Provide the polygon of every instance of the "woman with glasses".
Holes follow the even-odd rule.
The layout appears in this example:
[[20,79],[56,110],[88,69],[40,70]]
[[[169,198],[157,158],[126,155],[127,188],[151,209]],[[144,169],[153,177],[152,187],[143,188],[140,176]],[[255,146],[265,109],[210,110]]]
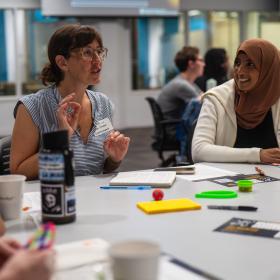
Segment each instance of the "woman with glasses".
[[28,95],[20,99],[15,108],[15,124],[13,130],[10,163],[11,173],[24,174],[29,179],[38,178],[38,154],[41,144],[41,133],[64,129],[68,131],[70,146],[74,152],[75,175],[87,175],[113,171],[118,167],[127,152],[130,139],[119,132],[113,130],[112,123],[113,105],[105,95],[99,92],[88,90],[89,86],[99,84],[102,67],[102,63],[107,54],[107,50],[103,45],[100,35],[93,27],[77,25],[65,25],[53,34],[48,45],[48,53],[49,63],[42,69],[41,76],[43,84],[49,86],[34,94]]
[[202,98],[203,103],[194,134],[192,144],[192,156],[194,161],[229,162],[247,162],[280,163],[280,82],[279,78],[280,66],[280,57],[279,50],[268,41],[261,39],[250,39],[242,42],[237,51],[233,69],[234,79],[227,82],[206,92]]

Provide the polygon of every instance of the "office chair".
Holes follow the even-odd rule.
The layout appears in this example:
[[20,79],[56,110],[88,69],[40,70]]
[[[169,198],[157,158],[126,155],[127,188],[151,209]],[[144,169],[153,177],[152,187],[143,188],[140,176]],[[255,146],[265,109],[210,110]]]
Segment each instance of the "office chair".
[[9,168],[10,160],[10,154],[11,140],[11,136],[7,136],[5,137],[0,139],[0,175],[3,175],[10,174],[10,166]]
[[195,119],[192,124],[191,128],[190,128],[188,136],[187,149],[187,155],[188,161],[191,163],[189,164],[194,164],[192,157],[192,141],[193,137],[197,122],[198,119]]
[[[171,125],[174,126],[177,124],[181,123],[181,119],[176,119],[168,120],[164,119],[163,114],[159,105],[155,99],[151,97],[146,97],[151,109],[153,117],[154,123],[154,128],[155,128],[153,137],[154,141],[151,146],[153,150],[157,152],[161,162],[160,166],[164,167],[167,166],[176,164],[176,156],[177,152],[179,152],[180,148],[180,143],[174,138],[169,137],[167,131],[167,127]],[[176,153],[174,153],[165,158],[163,154],[166,151],[175,151]]]

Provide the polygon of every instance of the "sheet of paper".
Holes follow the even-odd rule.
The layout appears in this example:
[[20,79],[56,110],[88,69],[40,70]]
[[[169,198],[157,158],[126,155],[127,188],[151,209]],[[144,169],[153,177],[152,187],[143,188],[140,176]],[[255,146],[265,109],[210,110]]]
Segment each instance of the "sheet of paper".
[[177,175],[178,178],[181,178],[185,180],[192,181],[200,180],[205,179],[218,177],[230,175],[237,175],[238,173],[227,170],[214,167],[203,164],[198,163],[196,164],[195,165],[195,174],[185,175]]
[[109,246],[109,243],[102,239],[96,239],[83,240],[75,242],[59,245],[55,247],[57,263],[56,266],[57,271],[71,269],[89,264],[100,262],[108,261],[107,250]]
[[[203,271],[198,268],[182,262],[168,255],[163,255],[160,257],[159,268],[159,280],[180,280],[184,279],[193,280],[203,280],[210,279],[214,280],[219,279],[214,276],[207,273],[208,272]],[[99,261],[78,266],[77,266],[76,262],[74,266],[72,265],[66,269],[62,270],[56,272],[52,280],[102,280],[104,279],[109,280],[113,280],[112,273],[108,260],[103,262]],[[76,261],[81,257],[78,255],[73,257],[74,250],[70,256]],[[68,246],[66,244],[60,246]],[[69,256],[69,252],[67,249],[67,253]],[[103,239],[101,243],[105,241]],[[58,256],[62,258],[62,255]],[[100,261],[103,258],[99,258]],[[92,239],[95,240],[100,240],[98,239]],[[76,244],[74,247],[78,245]]]
[[29,193],[24,193],[23,199],[23,203],[22,210],[24,213],[30,213],[38,211],[41,211],[41,197],[40,192],[27,192]]

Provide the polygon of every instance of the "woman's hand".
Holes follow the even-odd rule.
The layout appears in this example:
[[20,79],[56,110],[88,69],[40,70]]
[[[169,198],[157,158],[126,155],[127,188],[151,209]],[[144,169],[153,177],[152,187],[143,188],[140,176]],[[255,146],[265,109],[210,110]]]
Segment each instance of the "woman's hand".
[[33,279],[48,280],[50,279],[54,269],[54,252],[50,250],[45,250],[41,251],[37,250],[21,250],[15,254],[5,263],[1,269],[0,276],[0,280],[26,280]]
[[75,95],[75,93],[73,93],[63,98],[59,105],[57,112],[57,116],[60,129],[64,129],[68,130],[69,138],[74,133],[78,126],[79,115],[81,110],[81,106],[79,103],[72,101]]
[[260,158],[261,162],[266,163],[280,163],[280,148],[272,148],[268,149],[261,149],[260,154]]
[[118,131],[114,131],[109,134],[104,142],[104,149],[105,151],[108,155],[111,160],[116,163],[120,162],[125,156],[128,150],[130,139],[129,137],[126,137]]
[[5,237],[0,239],[0,269],[2,269],[2,267],[8,259],[14,255],[22,246],[15,240],[9,238],[5,238]]

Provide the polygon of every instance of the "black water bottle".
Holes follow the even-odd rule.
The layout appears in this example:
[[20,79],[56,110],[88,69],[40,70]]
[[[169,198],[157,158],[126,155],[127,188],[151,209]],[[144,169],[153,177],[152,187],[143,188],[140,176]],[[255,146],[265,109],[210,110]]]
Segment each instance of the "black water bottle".
[[76,205],[74,181],[74,174],[72,162],[73,160],[73,152],[69,149],[68,132],[64,130],[42,134],[43,146],[39,154],[39,175],[41,186],[42,222],[50,221],[59,224],[69,223],[75,221],[76,217]]

